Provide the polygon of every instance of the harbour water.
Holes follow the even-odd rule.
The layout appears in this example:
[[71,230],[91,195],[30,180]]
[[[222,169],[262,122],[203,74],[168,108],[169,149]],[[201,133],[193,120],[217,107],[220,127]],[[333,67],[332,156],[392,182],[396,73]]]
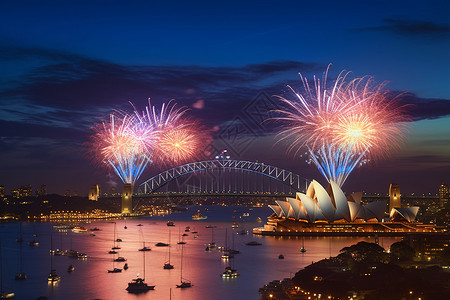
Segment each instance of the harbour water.
[[[258,289],[272,280],[291,277],[299,270],[315,261],[338,254],[340,249],[363,240],[373,242],[373,238],[329,237],[318,237],[292,238],[252,236],[251,229],[262,225],[271,212],[268,208],[227,207],[209,206],[207,207],[192,207],[187,211],[164,216],[112,221],[103,220],[80,224],[88,229],[87,232],[58,231],[53,228],[54,223],[23,223],[22,270],[28,277],[27,281],[14,280],[15,274],[20,272],[20,243],[15,242],[20,233],[19,223],[0,224],[0,236],[2,248],[3,272],[3,289],[16,292],[16,299],[34,299],[43,296],[53,299],[131,299],[142,298],[183,300],[222,299],[259,299]],[[146,269],[145,279],[148,284],[155,285],[155,289],[139,295],[129,294],[125,289],[130,281],[138,275],[143,277],[143,255],[145,255]],[[228,233],[227,243],[230,248],[233,244],[241,252],[228,261],[221,259],[222,253],[217,250],[205,251],[205,246],[212,241],[212,229],[208,225],[214,226],[214,240],[218,246],[225,246],[225,233]],[[113,263],[113,255],[108,253],[113,245],[114,227],[116,222],[116,237],[121,239],[117,255],[126,258],[129,268],[119,273],[107,273],[114,267],[123,268],[124,262]],[[51,239],[53,240],[53,248],[72,249],[88,254],[88,259],[76,259],[64,255],[50,257]],[[177,244],[180,240],[182,234],[187,234],[183,251],[183,278],[190,280],[194,286],[186,289],[175,288],[180,282],[180,273],[181,245]],[[168,247],[155,247],[158,242],[169,243],[169,229],[171,233],[170,245],[172,270],[163,270],[163,265],[168,259]],[[224,279],[220,276],[228,264],[239,271],[240,276],[230,279]],[[60,282],[52,285],[46,281],[51,268],[51,257],[54,268],[61,277]],[[380,238],[379,244],[386,248],[399,238]],[[199,221],[192,221],[191,216],[199,210],[209,219]],[[144,243],[153,250],[146,252],[138,251]],[[246,246],[248,241],[259,241],[261,246]],[[37,247],[31,247],[28,243],[34,239],[40,243]],[[89,229],[94,227],[100,228],[93,237]],[[66,270],[71,263],[75,268],[71,274]],[[174,221],[175,226],[171,227],[167,226],[167,220]],[[240,227],[231,229],[234,221],[238,222]],[[246,235],[236,234],[241,230],[249,231]],[[300,253],[303,242],[307,252]],[[278,259],[279,254],[284,254],[284,259]],[[260,216],[263,223],[255,222]],[[192,231],[185,232],[187,225]],[[32,237],[35,232],[38,236]]]

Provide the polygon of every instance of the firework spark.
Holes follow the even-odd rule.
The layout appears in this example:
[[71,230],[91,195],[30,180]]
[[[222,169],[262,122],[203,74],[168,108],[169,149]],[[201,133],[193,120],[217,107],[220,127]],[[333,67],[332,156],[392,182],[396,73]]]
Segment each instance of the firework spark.
[[92,150],[100,160],[110,165],[123,182],[133,184],[139,178],[149,161],[148,150],[150,146],[152,131],[147,129],[145,130],[134,116],[122,113],[110,114],[110,121],[104,121],[101,125],[97,126],[96,131],[91,140]]
[[157,162],[164,165],[182,163],[191,160],[201,152],[211,140],[209,132],[201,125],[187,115],[188,109],[184,107],[177,107],[174,102],[169,102],[167,105],[163,105],[159,114],[154,107],[149,106],[143,115],[156,129],[156,145],[151,157],[153,161]]
[[349,73],[341,72],[331,88],[327,89],[327,68],[322,81],[314,77],[314,89],[310,88],[308,81],[300,75],[304,90],[303,94],[298,93],[291,89],[296,95],[295,101],[279,97],[287,108],[277,111],[282,115],[277,119],[286,122],[286,127],[280,134],[280,140],[290,140],[288,151],[297,154],[303,146],[307,147],[311,160],[328,181],[332,180],[342,186],[348,176],[361,162],[365,162],[365,158],[375,158],[387,154],[393,147],[398,146],[403,137],[405,116],[402,109],[395,100],[390,98],[388,92],[383,91],[384,84],[375,85],[368,76],[347,82],[346,79]]

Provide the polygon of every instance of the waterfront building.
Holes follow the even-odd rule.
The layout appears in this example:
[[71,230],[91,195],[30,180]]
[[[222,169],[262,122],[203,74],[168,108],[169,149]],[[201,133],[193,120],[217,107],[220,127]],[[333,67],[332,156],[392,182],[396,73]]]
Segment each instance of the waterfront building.
[[389,199],[390,197],[389,206],[389,212],[391,212],[393,208],[401,208],[401,200],[400,187],[398,184],[392,183],[389,188]]
[[124,214],[128,214],[132,213],[132,200],[133,188],[133,184],[127,183],[125,184],[124,184],[122,196],[122,208],[121,212]]
[[449,188],[447,184],[443,183],[442,182],[438,189],[439,199],[439,203],[441,208],[444,208],[447,204],[449,200],[450,193],[449,192]]
[[411,247],[416,250],[418,258],[424,261],[433,261],[440,260],[448,262],[450,250],[450,237],[448,234],[438,235],[427,235],[415,234],[411,234],[405,237],[405,241],[408,242]]
[[296,198],[286,198],[287,201],[276,201],[276,205],[268,205],[275,212],[268,218],[268,222],[263,227],[254,229],[253,233],[265,235],[373,235],[402,235],[408,232],[435,232],[436,228],[432,225],[426,225],[416,222],[415,218],[420,208],[416,206],[405,208],[393,207],[389,219],[385,217],[387,200],[374,201],[365,205],[361,205],[361,193],[346,196],[337,184],[331,180],[326,190],[317,181],[313,180],[305,193],[296,192]]
[[89,200],[96,201],[98,201],[98,198],[100,194],[100,189],[98,184],[91,186],[89,192]]

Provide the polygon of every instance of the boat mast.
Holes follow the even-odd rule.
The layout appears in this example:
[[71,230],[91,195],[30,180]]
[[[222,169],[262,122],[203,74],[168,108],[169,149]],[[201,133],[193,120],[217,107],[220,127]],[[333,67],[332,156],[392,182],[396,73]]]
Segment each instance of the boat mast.
[[234,237],[234,233],[232,229],[232,250],[235,250],[235,242],[234,244],[235,240]]
[[147,251],[142,251],[143,253],[143,272],[144,274],[143,279],[145,282],[145,270],[146,272],[145,267],[145,252]]
[[3,277],[2,260],[2,255],[1,240],[0,241],[0,293],[4,292],[3,291]]
[[114,222],[114,227],[113,242],[113,247],[117,246],[116,245],[116,222]]
[[228,239],[227,228],[225,228],[225,249],[223,250],[227,250],[228,248]]
[[180,280],[181,284],[183,282],[182,279],[183,262],[183,253],[184,245],[182,243],[181,255],[180,265],[181,264],[180,270],[181,268],[180,275]]
[[53,233],[51,233],[51,247],[50,251],[51,255],[51,270],[53,270],[53,258],[54,252],[52,252],[53,250]]
[[22,270],[23,268],[23,263],[22,259],[23,261],[22,255],[23,257],[23,253],[22,244],[24,243],[20,243],[20,261],[19,259],[20,265],[20,274],[24,273],[23,272]]

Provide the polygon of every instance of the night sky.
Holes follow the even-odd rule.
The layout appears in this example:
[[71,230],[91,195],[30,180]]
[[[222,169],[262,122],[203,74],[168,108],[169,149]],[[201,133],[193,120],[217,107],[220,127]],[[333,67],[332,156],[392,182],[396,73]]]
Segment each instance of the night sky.
[[[378,83],[385,81],[394,94],[404,93],[401,100],[408,104],[411,120],[405,144],[391,156],[354,171],[342,188],[347,192],[360,191],[387,193],[390,182],[399,183],[403,193],[437,192],[438,183],[450,181],[450,1],[262,1],[243,3],[239,1],[166,1],[159,3],[148,1],[19,1],[0,2],[0,184],[6,187],[7,192],[24,184],[31,184],[35,188],[45,183],[49,193],[62,193],[67,189],[86,196],[90,185],[99,183],[104,190],[115,184],[120,186],[118,178],[112,172],[97,167],[89,157],[84,146],[92,132],[90,128],[114,109],[130,109],[129,100],[138,108],[144,108],[149,97],[155,106],[172,99],[192,109],[192,113],[214,131],[215,142],[210,150],[228,148],[233,158],[260,161],[288,169],[307,178],[325,181],[314,166],[306,164],[305,159],[286,154],[286,144],[274,145],[276,128],[260,123],[260,108],[276,106],[276,95],[293,98],[286,85],[300,88],[299,72],[310,78],[314,75],[321,76],[328,64],[332,64],[329,76],[334,79],[342,69],[351,71],[354,78],[372,74]],[[142,176],[140,182],[158,172],[159,166],[152,166]],[[240,135],[230,137],[232,130]]]

